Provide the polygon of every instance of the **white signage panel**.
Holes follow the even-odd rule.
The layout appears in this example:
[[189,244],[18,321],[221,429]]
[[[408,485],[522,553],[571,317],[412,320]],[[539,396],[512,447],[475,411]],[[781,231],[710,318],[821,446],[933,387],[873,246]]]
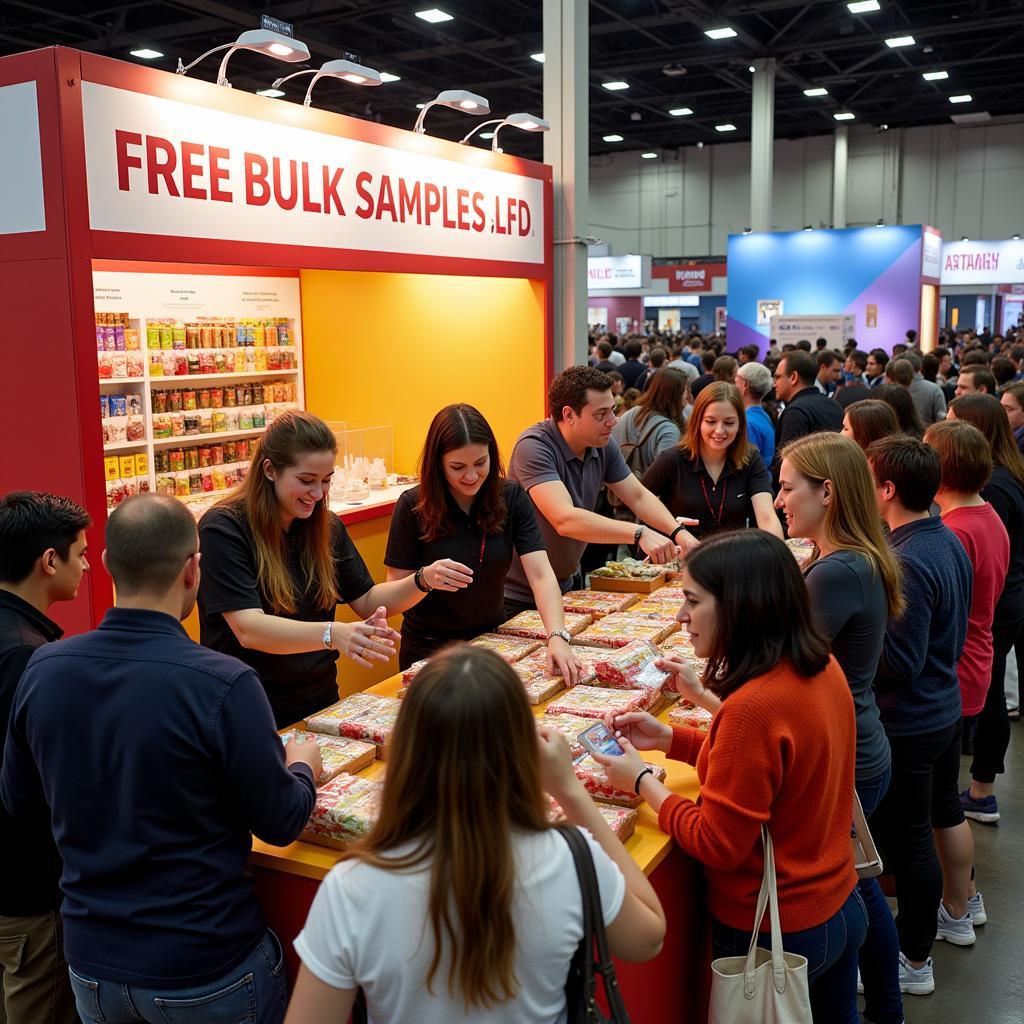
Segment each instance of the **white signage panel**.
[[945,243],[943,247],[941,285],[982,285],[1024,283],[1024,240],[997,240],[993,241],[962,241]]
[[927,227],[923,230],[922,251],[922,277],[928,283],[938,283],[941,277],[942,263],[942,251],[943,243],[941,234]]
[[644,257],[639,255],[588,257],[588,292],[600,292],[606,290],[640,288],[646,287],[650,282],[644,280]]
[[0,161],[0,234],[9,234],[44,231],[46,227],[37,98],[35,81],[0,87],[0,137],[3,141],[4,152]]
[[100,85],[82,83],[90,221],[95,230],[461,258],[540,265],[544,262],[543,184],[541,180]]
[[851,316],[820,316],[804,315],[782,316],[771,316],[770,325],[770,337],[777,339],[780,348],[785,343],[794,343],[800,340],[807,340],[813,344],[818,337],[826,338],[829,347],[842,349],[848,338],[855,336],[855,318]]

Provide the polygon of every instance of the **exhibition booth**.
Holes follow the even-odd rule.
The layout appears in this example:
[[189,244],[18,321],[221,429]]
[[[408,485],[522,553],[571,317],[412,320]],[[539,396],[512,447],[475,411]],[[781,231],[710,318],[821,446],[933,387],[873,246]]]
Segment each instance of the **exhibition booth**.
[[1024,241],[1018,238],[990,241],[965,239],[944,243],[942,257],[940,322],[953,330],[975,329],[979,333],[987,327],[994,333],[1003,333],[1021,323],[1024,316]]
[[[907,330],[916,330],[925,351],[936,346],[941,237],[933,228],[915,225],[732,235],[728,243],[728,337],[731,350],[753,342],[764,354],[771,340],[772,317],[847,318],[860,350],[880,348],[890,352],[893,344],[904,341]],[[807,337],[807,326],[800,326],[791,340]]]
[[[303,407],[332,423],[351,462],[372,466],[366,487],[342,490],[333,501],[375,579],[384,579],[383,556],[393,502],[412,476],[429,421],[440,408],[455,401],[475,404],[491,422],[506,460],[521,429],[543,417],[553,352],[552,169],[537,163],[57,47],[0,59],[0,118],[9,183],[0,199],[0,261],[8,291],[7,331],[21,341],[0,386],[9,440],[0,472],[0,492],[28,488],[62,493],[86,506],[94,520],[89,539],[94,566],[77,601],[60,606],[60,624],[73,633],[95,625],[112,602],[110,579],[98,566],[107,507],[142,489],[174,493],[198,512],[241,479],[258,433],[284,408]],[[707,922],[699,866],[681,855],[646,809],[627,847],[672,911],[665,950],[649,965],[621,965],[620,982],[635,1022],[699,1019],[706,985]],[[284,849],[256,844],[257,890],[296,967],[291,944],[320,881],[338,853],[301,842]],[[395,693],[394,665],[372,673],[343,660],[338,674],[343,695],[376,684],[380,692]],[[669,777],[676,791],[696,795],[694,771],[674,764]]]

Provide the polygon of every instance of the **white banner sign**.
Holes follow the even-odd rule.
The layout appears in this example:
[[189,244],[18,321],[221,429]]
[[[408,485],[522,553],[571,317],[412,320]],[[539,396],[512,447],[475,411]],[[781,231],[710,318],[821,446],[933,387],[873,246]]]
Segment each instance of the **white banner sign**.
[[9,234],[45,231],[44,193],[42,173],[37,99],[35,82],[26,82],[0,88],[0,135],[4,143],[4,153],[0,161],[0,234]]
[[650,282],[644,280],[644,257],[640,255],[628,255],[617,257],[588,257],[588,291],[599,292],[605,290],[639,288],[646,287]]
[[943,240],[941,234],[926,227],[923,232],[922,257],[922,278],[931,283],[938,283],[941,277]]
[[941,285],[982,285],[1024,283],[1024,240],[998,240],[994,241],[962,241],[945,243],[943,247]]
[[543,183],[537,179],[298,128],[86,82],[83,91],[87,176],[91,226],[96,230],[539,264],[544,263]]
[[772,316],[770,320],[770,336],[778,341],[780,347],[785,343],[794,343],[800,340],[807,340],[813,344],[820,336],[828,340],[828,347],[842,349],[848,338],[853,337],[855,332],[855,318],[851,316],[827,316],[793,315],[791,316]]

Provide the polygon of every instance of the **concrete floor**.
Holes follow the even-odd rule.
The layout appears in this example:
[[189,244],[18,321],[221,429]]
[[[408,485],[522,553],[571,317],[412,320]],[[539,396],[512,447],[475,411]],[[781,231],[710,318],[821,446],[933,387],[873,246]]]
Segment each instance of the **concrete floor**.
[[[977,942],[971,947],[958,947],[939,941],[933,951],[936,991],[925,997],[905,996],[905,1024],[1024,1024],[1024,803],[1024,722],[1012,723],[1010,747],[1006,761],[1007,773],[998,779],[996,792],[1002,821],[995,827],[971,823],[976,845],[976,880],[985,900],[988,922],[977,930]],[[961,762],[962,789],[969,782],[969,757]]]

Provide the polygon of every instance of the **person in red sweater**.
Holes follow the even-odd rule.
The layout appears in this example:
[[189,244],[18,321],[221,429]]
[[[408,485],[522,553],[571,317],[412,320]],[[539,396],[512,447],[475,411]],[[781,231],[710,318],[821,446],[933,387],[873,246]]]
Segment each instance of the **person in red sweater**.
[[[775,847],[780,912],[785,950],[807,956],[813,1020],[830,1024],[858,1024],[856,994],[857,956],[867,932],[867,913],[859,892],[850,839],[856,740],[854,705],[845,677],[812,620],[806,587],[793,556],[781,540],[763,531],[738,531],[713,537],[689,553],[682,582],[686,598],[677,619],[687,627],[697,657],[708,659],[703,681],[698,682],[687,660],[673,655],[660,661],[685,697],[715,713],[709,733],[663,724],[644,712],[610,716],[607,725],[618,733],[625,754],[599,758],[613,785],[636,791],[658,812],[660,827],[705,866],[715,956],[746,954],[763,872],[762,824],[768,827]],[[699,803],[674,794],[644,769],[637,751],[655,749],[696,766],[701,788]]]
[[[996,605],[1002,592],[1009,564],[1010,544],[1007,531],[993,507],[979,495],[991,477],[993,466],[990,444],[978,428],[965,421],[947,420],[929,427],[924,442],[936,450],[941,462],[941,483],[935,499],[943,521],[961,541],[973,567],[973,584],[966,639],[956,670],[963,704],[964,734],[968,735],[984,706],[991,679],[993,656],[992,627]],[[938,910],[938,938],[963,947],[975,943],[974,927],[987,921],[982,898],[971,879],[975,842],[966,819],[953,828],[935,828],[936,847],[943,870],[943,898]]]

